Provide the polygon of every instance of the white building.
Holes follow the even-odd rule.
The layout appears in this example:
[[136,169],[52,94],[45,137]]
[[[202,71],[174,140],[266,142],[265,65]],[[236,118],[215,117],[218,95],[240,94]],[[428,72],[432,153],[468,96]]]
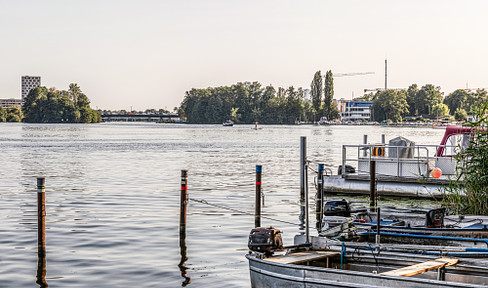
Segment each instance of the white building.
[[41,86],[41,77],[39,76],[22,76],[21,79],[21,96],[22,102],[26,96],[29,94],[30,90],[35,88]]
[[17,99],[12,98],[8,99],[0,99],[0,107],[3,108],[7,108],[15,106],[22,106],[22,101],[21,99]]
[[371,110],[372,102],[368,101],[358,100],[347,100],[340,103],[341,107],[339,109],[341,116],[343,121],[361,121],[359,120],[371,121]]

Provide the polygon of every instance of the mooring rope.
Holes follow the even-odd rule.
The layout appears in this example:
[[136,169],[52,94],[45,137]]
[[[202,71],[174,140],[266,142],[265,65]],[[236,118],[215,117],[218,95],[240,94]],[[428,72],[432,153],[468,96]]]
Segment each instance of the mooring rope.
[[[255,214],[244,211],[218,204],[212,204],[205,200],[201,200],[192,198],[189,198],[189,200],[203,204],[219,208],[236,212],[247,215],[250,215],[255,216],[253,215]],[[262,215],[259,217],[264,218],[270,220],[284,223],[292,225],[300,226],[303,224],[299,224],[286,221]]]

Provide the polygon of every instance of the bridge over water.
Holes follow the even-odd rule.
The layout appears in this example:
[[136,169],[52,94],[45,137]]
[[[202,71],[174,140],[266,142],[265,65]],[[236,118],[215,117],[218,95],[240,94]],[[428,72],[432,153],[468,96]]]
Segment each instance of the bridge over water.
[[101,116],[103,122],[111,122],[115,121],[124,122],[149,122],[172,123],[178,123],[182,122],[177,114],[171,114],[166,114],[102,114]]

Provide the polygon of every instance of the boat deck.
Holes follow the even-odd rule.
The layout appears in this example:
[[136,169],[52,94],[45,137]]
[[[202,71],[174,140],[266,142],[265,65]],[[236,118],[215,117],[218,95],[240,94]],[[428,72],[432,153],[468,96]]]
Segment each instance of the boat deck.
[[342,253],[335,251],[300,251],[302,252],[297,252],[285,255],[282,255],[266,258],[267,261],[284,264],[297,264],[324,259],[331,257],[340,255]]

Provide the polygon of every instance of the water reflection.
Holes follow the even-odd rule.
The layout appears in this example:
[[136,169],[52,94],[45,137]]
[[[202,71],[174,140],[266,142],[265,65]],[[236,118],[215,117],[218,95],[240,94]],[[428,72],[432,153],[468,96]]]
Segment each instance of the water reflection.
[[179,270],[180,268],[181,276],[185,279],[182,283],[182,287],[184,287],[191,283],[191,278],[187,276],[187,272],[188,268],[184,265],[185,263],[188,259],[187,255],[186,238],[186,233],[185,229],[180,229],[180,249],[181,259],[179,265],[178,263]]
[[36,279],[37,279],[36,282],[41,288],[48,287],[48,285],[45,278],[46,276],[46,257],[45,253],[38,253],[38,263]]

